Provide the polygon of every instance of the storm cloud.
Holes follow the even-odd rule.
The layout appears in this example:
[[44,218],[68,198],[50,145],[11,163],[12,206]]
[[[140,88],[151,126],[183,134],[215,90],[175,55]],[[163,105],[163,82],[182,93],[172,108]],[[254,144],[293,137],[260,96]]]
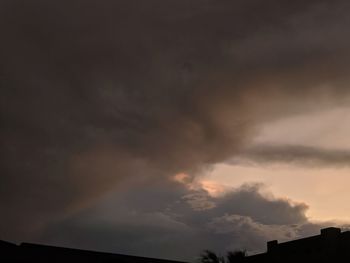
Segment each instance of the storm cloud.
[[[221,254],[237,249],[247,249],[249,253],[265,251],[266,247],[266,241],[274,239],[285,241],[309,235],[318,234],[321,224],[310,223],[305,216],[307,205],[303,203],[296,203],[290,200],[278,198],[263,193],[262,186],[257,184],[245,185],[231,190],[219,197],[212,197],[204,189],[188,190],[177,183],[168,182],[167,192],[160,185],[123,193],[115,193],[105,198],[100,204],[67,218],[48,225],[42,233],[36,237],[36,242],[41,242],[64,246],[79,246],[83,248],[154,257],[170,258],[174,259],[192,261],[205,249],[211,249]],[[212,205],[206,206],[209,201]]]
[[[0,113],[1,118],[0,141],[0,203],[2,218],[0,229],[1,237],[10,240],[21,240],[35,236],[54,220],[60,221],[93,205],[106,193],[116,191],[126,181],[159,181],[183,171],[195,176],[213,164],[225,161],[239,154],[257,132],[261,124],[284,116],[348,103],[349,59],[349,1],[256,1],[173,0],[81,1],[0,0],[0,28],[2,39],[0,46]],[[242,218],[220,213],[216,222],[230,222]],[[253,222],[243,216],[245,224]]]

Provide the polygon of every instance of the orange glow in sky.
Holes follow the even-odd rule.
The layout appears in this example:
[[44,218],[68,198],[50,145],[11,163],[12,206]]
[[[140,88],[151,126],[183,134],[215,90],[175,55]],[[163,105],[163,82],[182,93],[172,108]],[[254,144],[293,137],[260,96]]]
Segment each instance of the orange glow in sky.
[[[310,207],[306,215],[312,220],[329,220],[334,219],[350,222],[350,193],[349,189],[350,181],[350,166],[333,164],[327,165],[320,167],[311,167],[300,165],[296,163],[280,163],[248,165],[239,163],[234,165],[226,164],[217,164],[212,171],[205,175],[204,182],[208,181],[213,185],[222,185],[222,187],[237,187],[245,183],[263,183],[267,190],[271,191],[276,197],[285,197],[298,202],[304,202]],[[323,112],[312,113],[307,115],[302,115],[285,119],[271,123],[263,127],[262,132],[258,135],[253,143],[260,144],[258,143],[273,145],[303,145],[333,149],[350,150],[350,108],[339,108]]]

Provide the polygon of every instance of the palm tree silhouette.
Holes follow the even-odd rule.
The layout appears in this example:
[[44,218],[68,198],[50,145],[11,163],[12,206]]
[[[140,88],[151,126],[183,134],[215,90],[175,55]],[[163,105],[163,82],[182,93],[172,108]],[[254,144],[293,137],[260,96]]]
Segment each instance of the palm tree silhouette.
[[215,252],[208,250],[204,250],[199,259],[199,263],[237,263],[244,262],[244,260],[247,254],[246,255],[246,250],[241,250],[231,251],[227,253],[226,258],[222,256],[218,256]]
[[238,250],[231,252],[233,251],[228,252],[226,258],[228,263],[236,263],[243,262],[245,258],[247,255],[246,250]]
[[202,263],[225,263],[225,261],[224,257],[218,256],[217,256],[215,252],[208,250],[204,250],[202,254],[200,256],[199,262]]

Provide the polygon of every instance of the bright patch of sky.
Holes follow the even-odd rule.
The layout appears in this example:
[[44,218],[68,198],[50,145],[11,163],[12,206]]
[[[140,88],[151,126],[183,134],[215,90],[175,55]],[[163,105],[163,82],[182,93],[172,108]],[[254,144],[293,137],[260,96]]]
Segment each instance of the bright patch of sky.
[[[350,183],[350,167],[308,167],[296,164],[281,163],[257,165],[237,164],[217,164],[214,169],[205,175],[202,180],[216,184],[220,184],[226,187],[237,187],[245,183],[261,182],[265,185],[267,191],[271,191],[276,197],[281,197],[290,199],[299,202],[304,202],[310,206],[307,214],[311,220],[328,220],[335,219],[339,220],[350,221],[350,193],[349,189]],[[281,145],[299,145],[317,147],[328,149],[333,149],[350,150],[350,108],[337,108],[332,110],[296,116],[266,124],[261,130],[261,133],[254,139],[253,144]]]

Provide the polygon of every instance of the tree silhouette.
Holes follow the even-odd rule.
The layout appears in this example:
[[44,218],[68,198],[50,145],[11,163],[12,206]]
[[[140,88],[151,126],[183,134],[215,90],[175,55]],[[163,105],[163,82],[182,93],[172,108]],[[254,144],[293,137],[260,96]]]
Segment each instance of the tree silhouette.
[[202,263],[237,263],[244,262],[244,260],[246,256],[247,255],[245,250],[241,250],[231,251],[227,253],[226,258],[222,256],[218,256],[215,252],[208,250],[204,250],[204,252],[200,255],[199,262]]
[[216,253],[209,250],[204,250],[204,251],[200,256],[200,258],[199,262],[202,263],[225,263],[225,261],[224,257],[218,256],[217,257]]
[[245,258],[247,255],[246,250],[238,250],[231,252],[231,251],[227,253],[227,257],[226,255],[227,261],[229,263],[236,263],[243,262]]

